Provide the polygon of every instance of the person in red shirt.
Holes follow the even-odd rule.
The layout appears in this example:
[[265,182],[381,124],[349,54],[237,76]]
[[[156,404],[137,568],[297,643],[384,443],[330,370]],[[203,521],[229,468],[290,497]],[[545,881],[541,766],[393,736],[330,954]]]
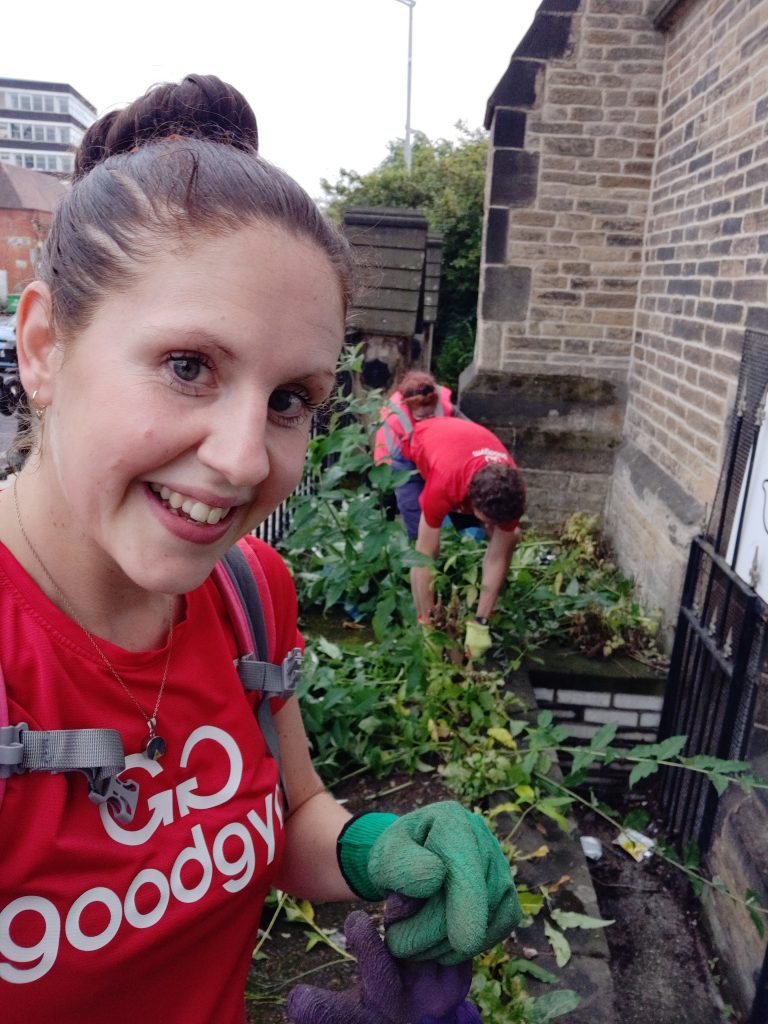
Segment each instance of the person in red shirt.
[[[482,584],[475,617],[467,626],[466,646],[471,656],[480,657],[490,646],[489,621],[507,574],[513,552],[520,538],[519,520],[525,509],[525,488],[523,478],[509,452],[490,430],[468,419],[426,419],[416,424],[409,437],[404,438],[401,448],[405,457],[412,459],[425,483],[420,499],[421,514],[416,541],[416,550],[434,559],[439,555],[442,523],[448,515],[459,529],[481,524],[490,539],[483,560]],[[416,566],[411,571],[412,592],[419,622],[430,622],[434,602],[429,566]]]
[[452,402],[450,389],[439,385],[431,373],[423,370],[412,370],[407,372],[380,412],[382,422],[376,433],[374,443],[374,461],[378,464],[390,464],[395,472],[411,471],[411,477],[395,488],[395,500],[409,539],[416,540],[420,515],[419,499],[424,486],[424,480],[416,471],[415,464],[402,454],[402,442],[411,432],[416,423],[431,417],[448,417],[459,414]]
[[[18,368],[30,414],[22,444],[29,457],[0,499],[0,1010],[2,1024],[132,1024],[141,1019],[198,1024],[245,1024],[244,985],[269,886],[312,900],[380,899],[396,891],[422,900],[412,917],[389,930],[386,943],[397,957],[468,959],[506,937],[520,916],[508,861],[483,819],[448,801],[398,816],[375,812],[352,817],[324,787],[312,764],[297,697],[291,695],[273,710],[283,779],[255,714],[260,695],[246,695],[233,662],[239,655],[236,626],[215,580],[223,556],[239,541],[264,599],[269,659],[277,664],[300,641],[293,581],[278,554],[249,535],[294,490],[302,475],[313,410],[327,400],[334,386],[353,274],[349,247],[296,182],[258,156],[256,118],[241,93],[213,76],[190,75],[180,83],[157,86],[123,111],[111,111],[88,128],[77,153],[72,185],[57,207],[36,270],[18,305]],[[111,761],[95,760],[94,735],[111,739]],[[135,807],[116,806],[103,780],[135,798]]]

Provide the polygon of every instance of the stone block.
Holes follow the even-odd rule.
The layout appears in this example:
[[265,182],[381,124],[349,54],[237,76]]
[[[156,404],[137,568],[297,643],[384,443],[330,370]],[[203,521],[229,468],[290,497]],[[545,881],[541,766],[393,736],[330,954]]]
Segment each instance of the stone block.
[[582,705],[596,707],[609,708],[611,701],[610,693],[604,692],[568,689],[559,689],[554,700],[559,703]]
[[656,712],[661,710],[663,701],[660,695],[643,694],[615,693],[613,702],[615,707],[622,709],[630,709],[638,711],[643,711]]
[[593,156],[595,149],[595,140],[590,138],[584,138],[577,136],[555,136],[544,139],[544,152],[551,155],[560,155],[586,157]]
[[497,263],[502,264],[506,263],[509,213],[508,208],[490,207],[488,211],[486,223],[485,252],[485,261],[490,264]]
[[481,315],[484,320],[497,321],[517,321],[525,318],[528,309],[530,294],[531,268],[511,266],[502,267],[488,266],[484,270],[481,306]]
[[536,196],[538,184],[539,156],[524,150],[500,149],[493,152],[490,195],[490,205],[495,206],[528,206]]
[[589,708],[585,712],[584,719],[586,723],[592,723],[601,724],[614,723],[621,726],[636,727],[639,723],[639,717],[637,713],[627,711],[613,710],[610,709],[604,710]]
[[527,116],[521,111],[501,108],[496,111],[494,122],[492,145],[497,148],[511,148],[522,149],[524,145]]

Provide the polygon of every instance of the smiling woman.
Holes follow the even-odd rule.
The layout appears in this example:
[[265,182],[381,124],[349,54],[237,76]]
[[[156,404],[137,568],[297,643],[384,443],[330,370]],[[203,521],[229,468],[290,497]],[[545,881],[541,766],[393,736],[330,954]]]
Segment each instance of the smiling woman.
[[[296,697],[272,699],[277,743],[270,748],[261,696],[243,691],[242,679],[290,681],[300,639],[293,583],[277,554],[248,535],[295,487],[302,473],[312,413],[333,388],[352,276],[347,247],[293,180],[258,157],[255,117],[240,93],[212,76],[189,76],[180,84],[157,87],[124,111],[108,115],[89,129],[77,158],[74,184],[56,212],[36,279],[21,295],[17,320],[18,367],[32,413],[27,461],[11,488],[0,493],[0,785],[0,999],[4,1024],[43,1024],[54,1011],[61,1024],[90,1020],[129,1024],[147,1014],[168,1022],[233,1024],[244,1020],[243,989],[266,892],[271,884],[312,899],[381,898],[389,888],[368,875],[368,857],[394,816],[365,816],[358,825],[324,790],[313,769]],[[242,616],[222,581],[222,559],[238,541],[246,562],[244,592],[258,590],[264,612],[263,663],[241,658]],[[427,889],[421,847],[406,831],[389,836],[388,851],[402,846],[398,884],[454,899],[445,866],[458,849],[430,852]],[[478,952],[514,921],[517,903],[502,852],[486,829],[481,846],[505,880],[491,905],[478,901],[477,941],[460,956]],[[444,956],[456,956],[439,908],[410,929],[421,952],[427,935]],[[471,823],[466,841],[476,845],[479,824]]]

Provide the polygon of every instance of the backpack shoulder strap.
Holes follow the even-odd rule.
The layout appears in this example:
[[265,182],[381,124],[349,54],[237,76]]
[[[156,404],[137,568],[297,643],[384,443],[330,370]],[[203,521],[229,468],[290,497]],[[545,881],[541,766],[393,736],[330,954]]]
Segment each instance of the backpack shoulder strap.
[[[6,731],[9,725],[9,712],[3,672],[1,662],[0,664],[0,758],[2,757],[2,745],[13,741],[11,736],[6,737]],[[0,759],[0,808],[1,808],[5,792],[6,784],[5,780],[7,776],[3,771],[2,767],[2,760]]]
[[117,820],[126,823],[133,819],[138,798],[138,786],[135,782],[117,778],[126,766],[121,734],[114,729],[31,730],[26,723],[8,724],[7,701],[0,671],[0,702],[3,706],[5,723],[0,728],[0,805],[5,792],[6,780],[12,775],[35,771],[60,772],[79,771],[86,776],[91,802],[111,804]]
[[129,823],[134,816],[138,797],[138,787],[135,782],[118,779],[119,773],[125,769],[125,758],[121,735],[114,729],[47,730],[31,730],[26,723],[11,724],[3,672],[0,663],[0,808],[5,795],[6,781],[10,776],[33,771],[59,772],[77,770],[84,774],[88,783],[89,797],[94,803],[109,803],[118,821]]
[[[270,753],[280,766],[279,742],[274,724],[269,697],[279,696],[288,697],[295,693],[303,655],[298,647],[292,649],[279,665],[263,659],[269,658],[269,646],[262,598],[270,599],[270,593],[266,578],[256,558],[250,559],[241,546],[236,545],[229,550],[214,569],[213,577],[220,590],[235,629],[239,655],[235,660],[236,670],[244,689],[263,693],[257,712],[257,719]],[[258,583],[256,577],[258,573],[262,578]]]

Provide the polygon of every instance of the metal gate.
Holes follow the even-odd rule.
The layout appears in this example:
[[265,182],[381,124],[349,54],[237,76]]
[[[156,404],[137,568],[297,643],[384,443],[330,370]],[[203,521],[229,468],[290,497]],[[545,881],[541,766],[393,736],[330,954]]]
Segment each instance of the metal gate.
[[[745,515],[757,496],[764,501],[765,548],[768,552],[768,478],[768,467],[756,462],[758,443],[766,443],[761,433],[768,391],[768,334],[749,330],[746,334],[734,414],[729,433],[725,459],[707,535],[693,540],[687,569],[659,731],[660,740],[673,735],[687,735],[685,755],[708,754],[727,759],[743,759],[747,753],[753,721],[756,698],[766,655],[767,624],[766,605],[755,590],[763,572],[761,551],[746,545]],[[706,777],[670,768],[662,774],[662,804],[671,833],[681,842],[692,839],[703,853],[709,848],[719,797]]]
[[[746,755],[765,650],[766,633],[765,606],[750,585],[741,580],[704,537],[693,540],[685,581],[659,733],[661,739],[674,735],[687,735],[685,755],[708,754],[727,759],[741,759]],[[692,839],[703,853],[709,846],[718,803],[718,796],[707,777],[670,768],[662,776],[662,803],[670,830],[682,842]]]

